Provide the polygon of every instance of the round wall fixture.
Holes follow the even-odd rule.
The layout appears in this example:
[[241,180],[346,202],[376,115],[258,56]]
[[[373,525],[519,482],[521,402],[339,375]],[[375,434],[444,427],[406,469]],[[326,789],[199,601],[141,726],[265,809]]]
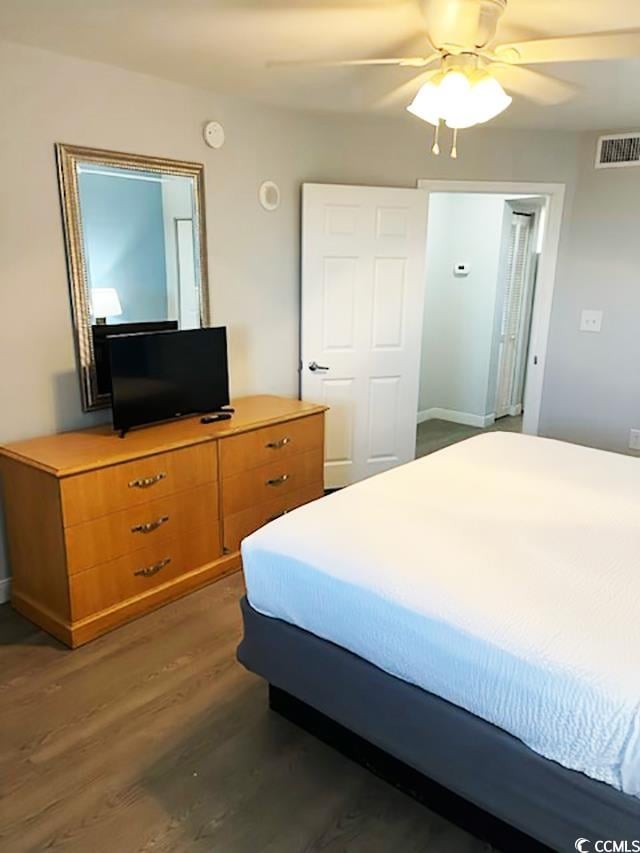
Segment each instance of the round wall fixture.
[[279,207],[281,196],[280,190],[277,184],[272,181],[266,181],[261,184],[259,191],[259,197],[260,203],[265,210],[270,211],[274,211]]
[[225,137],[224,127],[218,121],[210,121],[205,125],[203,134],[206,144],[213,149],[219,149],[224,145]]

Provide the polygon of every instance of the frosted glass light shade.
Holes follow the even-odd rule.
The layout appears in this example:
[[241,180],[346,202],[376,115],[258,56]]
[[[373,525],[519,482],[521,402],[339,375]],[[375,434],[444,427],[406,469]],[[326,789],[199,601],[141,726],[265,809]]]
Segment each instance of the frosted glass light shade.
[[440,107],[442,116],[450,127],[468,126],[467,121],[474,113],[472,100],[472,86],[467,76],[462,71],[452,70],[447,73],[439,85],[439,91]]
[[437,126],[441,120],[440,111],[439,88],[433,81],[429,81],[421,87],[411,104],[407,108],[407,110],[421,119]]
[[477,123],[483,123],[492,119],[508,108],[512,104],[512,99],[504,90],[497,80],[489,75],[486,75],[476,82],[473,88],[476,111],[476,119]]
[[458,129],[467,128],[490,120],[506,109],[512,103],[512,98],[505,93],[499,82],[484,71],[452,69],[442,75],[438,75],[421,87],[407,110],[418,117],[436,126],[443,120],[450,128]]
[[93,288],[91,291],[92,312],[94,317],[111,317],[120,316],[123,312],[116,288]]

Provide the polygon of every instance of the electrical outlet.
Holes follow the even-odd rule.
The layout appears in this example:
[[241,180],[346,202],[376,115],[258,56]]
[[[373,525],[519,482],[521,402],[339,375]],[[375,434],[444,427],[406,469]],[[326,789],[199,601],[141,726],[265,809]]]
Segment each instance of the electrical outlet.
[[603,312],[599,310],[583,310],[581,314],[580,331],[596,333],[600,333],[602,325]]
[[629,439],[629,449],[636,450],[640,451],[640,429],[631,429]]

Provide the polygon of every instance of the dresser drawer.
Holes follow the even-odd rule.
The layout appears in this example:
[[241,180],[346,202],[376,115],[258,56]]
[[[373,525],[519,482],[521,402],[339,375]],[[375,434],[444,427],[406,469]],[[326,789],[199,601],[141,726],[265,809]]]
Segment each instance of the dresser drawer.
[[70,587],[72,618],[78,620],[124,602],[136,596],[141,595],[221,557],[221,550],[218,522],[192,529],[180,538],[165,542],[160,541],[114,560],[99,565],[70,577]]
[[262,504],[231,515],[224,519],[224,547],[229,553],[239,550],[242,539],[249,535],[270,521],[296,508],[324,496],[323,484],[319,482],[274,499]]
[[222,494],[223,516],[226,517],[248,508],[267,502],[276,497],[281,497],[308,485],[321,483],[323,479],[323,449],[319,448],[314,450],[268,464],[222,480]]
[[64,525],[69,526],[112,513],[217,480],[217,453],[216,442],[208,442],[69,477],[61,480],[61,491]]
[[218,483],[210,483],[168,497],[155,500],[86,522],[66,528],[65,534],[68,572],[74,574],[152,544],[164,543],[187,534],[188,529],[209,526],[218,523]]
[[274,461],[281,461],[306,451],[323,447],[324,439],[324,417],[322,413],[276,425],[261,428],[239,435],[226,438],[220,444],[221,478],[229,477]]

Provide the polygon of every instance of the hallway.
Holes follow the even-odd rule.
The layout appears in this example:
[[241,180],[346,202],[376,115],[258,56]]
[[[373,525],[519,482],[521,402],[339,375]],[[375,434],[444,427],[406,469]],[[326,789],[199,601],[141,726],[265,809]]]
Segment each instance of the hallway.
[[515,417],[507,416],[496,421],[491,427],[479,428],[437,419],[432,419],[418,424],[416,444],[416,458],[422,457],[448,446],[481,433],[495,431],[522,432],[522,415]]

